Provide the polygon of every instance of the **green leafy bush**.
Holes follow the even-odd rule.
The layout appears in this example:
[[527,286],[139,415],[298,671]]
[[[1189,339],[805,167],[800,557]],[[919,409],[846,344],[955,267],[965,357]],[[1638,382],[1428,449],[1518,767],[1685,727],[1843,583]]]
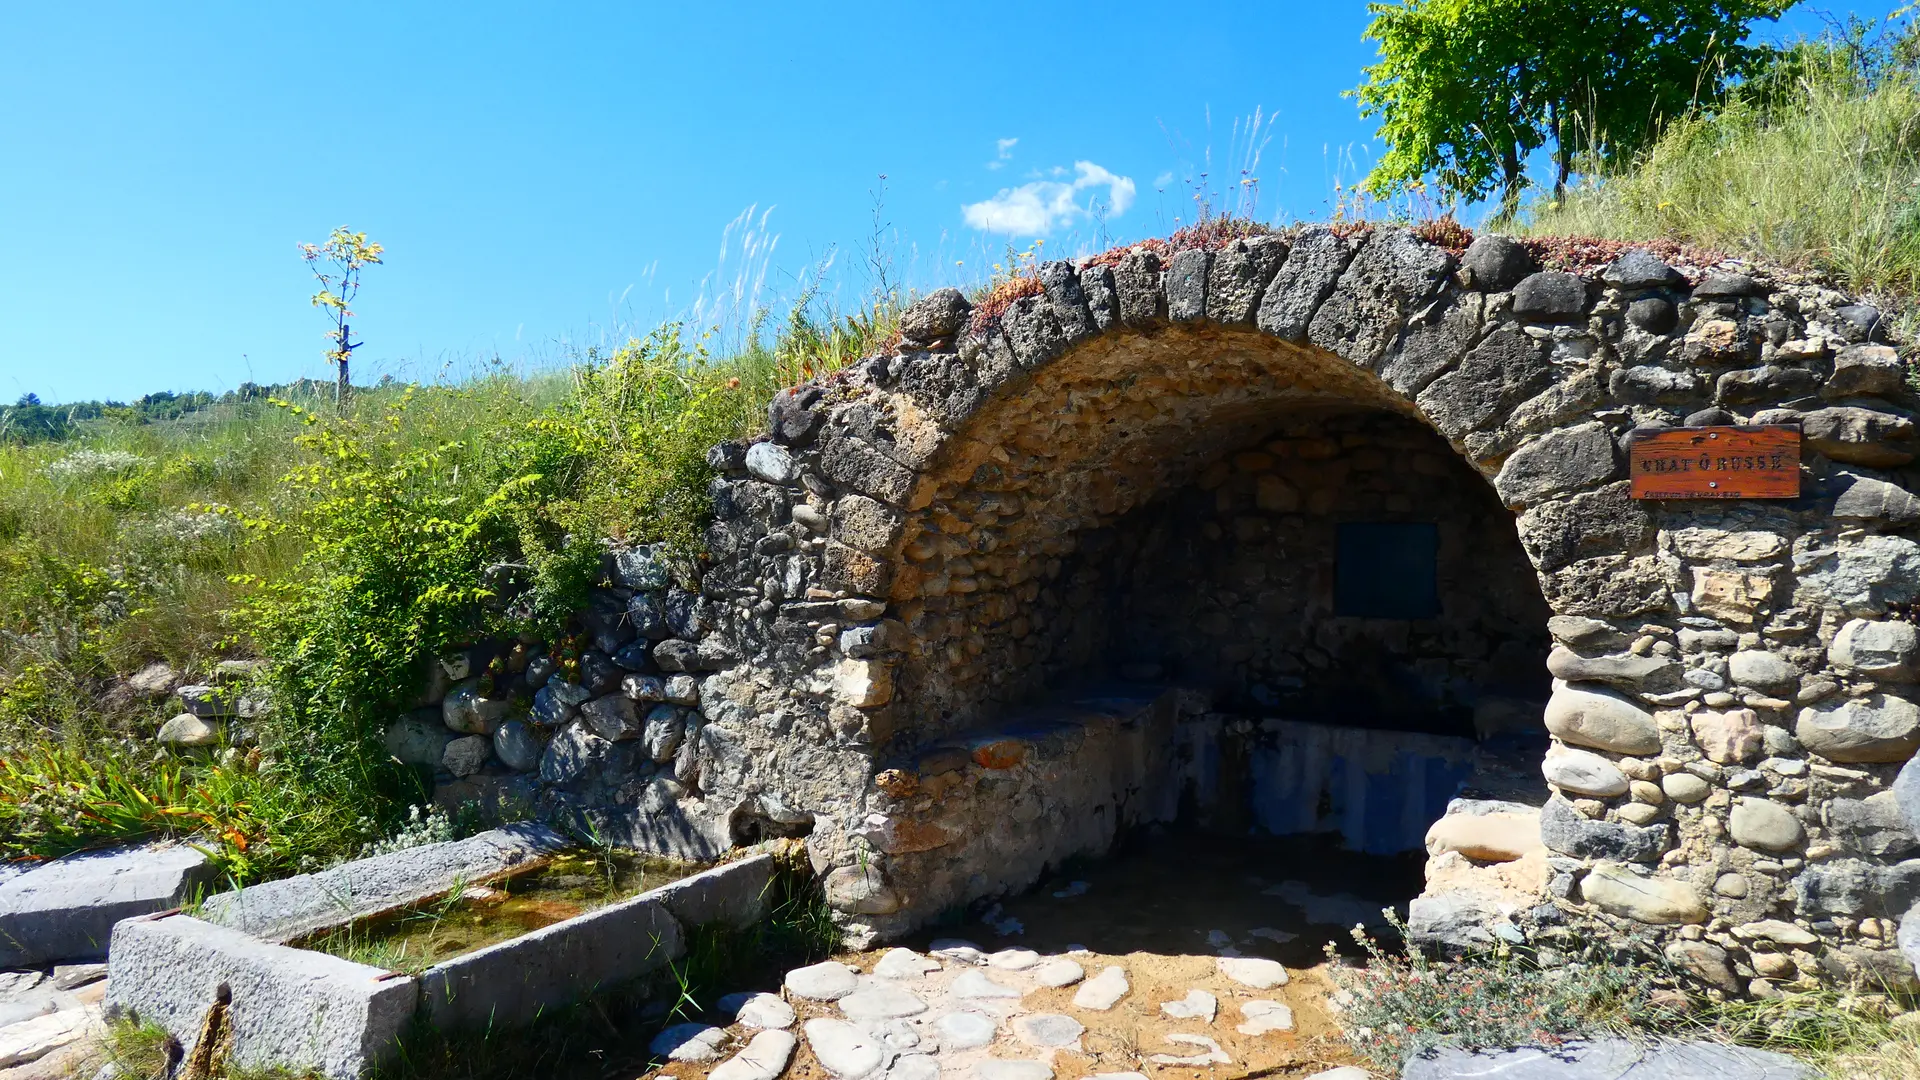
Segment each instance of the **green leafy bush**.
[[[462,643],[519,632],[554,641],[600,579],[604,538],[663,541],[691,553],[708,510],[706,448],[743,430],[753,414],[741,379],[670,325],[604,359],[592,357],[574,369],[565,395],[545,403],[505,376],[457,389],[403,391],[382,405],[335,417],[289,405],[303,419],[302,462],[288,474],[288,512],[248,522],[258,536],[291,535],[302,556],[293,571],[279,580],[252,579],[244,630],[274,664],[277,708],[266,732],[281,778],[311,792],[316,803],[366,807],[368,828],[383,833],[421,792],[412,773],[390,762],[381,740],[387,725],[414,703],[422,688],[423,662]],[[488,567],[505,563],[530,567],[532,588],[525,597],[503,597]]]

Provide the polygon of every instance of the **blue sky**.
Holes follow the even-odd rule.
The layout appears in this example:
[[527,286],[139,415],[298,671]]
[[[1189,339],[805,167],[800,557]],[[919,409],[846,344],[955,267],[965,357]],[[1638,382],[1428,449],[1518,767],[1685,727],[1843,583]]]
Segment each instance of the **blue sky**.
[[[755,302],[780,305],[821,262],[834,300],[854,305],[873,284],[876,251],[891,277],[920,288],[983,277],[1011,239],[1065,255],[1160,232],[1192,217],[1195,186],[1233,193],[1245,167],[1257,178],[1259,217],[1325,218],[1338,182],[1353,183],[1371,162],[1370,129],[1341,95],[1371,58],[1361,0],[1308,4],[640,4],[15,4],[0,15],[0,200],[7,257],[0,259],[0,399],[35,391],[49,402],[329,376],[311,282],[295,248],[345,222],[387,245],[387,264],[370,270],[357,311],[356,377],[454,378],[493,357],[534,367],[677,316],[738,330]],[[1818,31],[1813,9],[1795,9],[1783,32]]]

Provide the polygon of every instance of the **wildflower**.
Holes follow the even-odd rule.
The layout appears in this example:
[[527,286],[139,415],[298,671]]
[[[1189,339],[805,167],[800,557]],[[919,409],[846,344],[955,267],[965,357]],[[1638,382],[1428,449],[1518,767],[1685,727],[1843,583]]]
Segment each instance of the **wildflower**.
[[79,450],[47,465],[44,471],[49,478],[58,482],[83,481],[130,472],[149,463],[147,458],[124,450]]

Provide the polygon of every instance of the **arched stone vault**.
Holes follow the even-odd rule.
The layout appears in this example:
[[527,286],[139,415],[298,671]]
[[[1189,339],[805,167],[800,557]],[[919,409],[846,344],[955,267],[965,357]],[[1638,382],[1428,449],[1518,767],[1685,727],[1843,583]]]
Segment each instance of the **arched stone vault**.
[[[1670,956],[1720,985],[1868,971],[1913,978],[1894,946],[1894,922],[1920,894],[1919,848],[1886,791],[1920,738],[1906,605],[1920,595],[1911,392],[1876,311],[1807,279],[1739,263],[1677,269],[1636,251],[1586,275],[1541,270],[1521,243],[1486,236],[1459,258],[1400,229],[1340,234],[1317,227],[1162,254],[1142,247],[1082,266],[1046,263],[1025,295],[975,311],[948,289],[909,309],[898,348],[772,403],[772,439],[718,449],[705,603],[739,663],[705,680],[701,792],[736,821],[812,822],[808,846],[849,924],[893,934],[962,901],[1028,885],[1048,861],[1099,848],[1155,802],[1150,744],[1181,724],[1178,699],[1140,707],[1094,701],[1012,732],[993,727],[1005,704],[1028,694],[1044,665],[1023,670],[1020,622],[1054,564],[1083,538],[1172,489],[1303,409],[1362,406],[1430,426],[1508,505],[1553,617],[1550,777],[1558,790],[1539,818],[1550,865],[1530,908],[1456,905],[1441,914],[1550,934],[1566,922],[1668,942]],[[1628,497],[1624,442],[1634,427],[1795,422],[1804,430],[1803,496],[1778,502],[1635,502]],[[1819,938],[1811,949],[1764,937],[1769,919]],[[1033,823],[1009,840],[1005,821]]]
[[895,671],[897,710],[912,716],[917,738],[967,730],[1061,674],[1028,618],[1083,536],[1112,525],[1154,499],[1194,483],[1208,467],[1257,440],[1288,414],[1333,408],[1372,408],[1419,420],[1417,408],[1380,378],[1321,349],[1288,343],[1251,330],[1201,325],[1170,325],[1146,334],[1097,337],[1035,372],[1018,390],[989,400],[923,469],[913,501],[927,504],[906,514],[898,547],[892,550],[887,592],[895,616],[908,630],[908,659]]

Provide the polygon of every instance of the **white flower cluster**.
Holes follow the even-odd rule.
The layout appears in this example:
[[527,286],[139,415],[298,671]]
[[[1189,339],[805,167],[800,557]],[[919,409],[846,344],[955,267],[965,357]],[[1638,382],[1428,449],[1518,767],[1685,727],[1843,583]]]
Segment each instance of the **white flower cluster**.
[[122,475],[148,463],[148,458],[123,450],[79,450],[48,464],[45,469],[46,476],[58,483],[82,482],[106,476]]
[[407,821],[392,835],[386,839],[365,844],[357,857],[365,858],[455,839],[455,827],[444,808],[434,807],[422,814],[422,806],[414,805],[409,810]]
[[182,547],[194,546],[207,541],[234,541],[240,536],[240,525],[232,516],[216,512],[178,509],[143,518],[136,527],[140,538],[148,543]]

